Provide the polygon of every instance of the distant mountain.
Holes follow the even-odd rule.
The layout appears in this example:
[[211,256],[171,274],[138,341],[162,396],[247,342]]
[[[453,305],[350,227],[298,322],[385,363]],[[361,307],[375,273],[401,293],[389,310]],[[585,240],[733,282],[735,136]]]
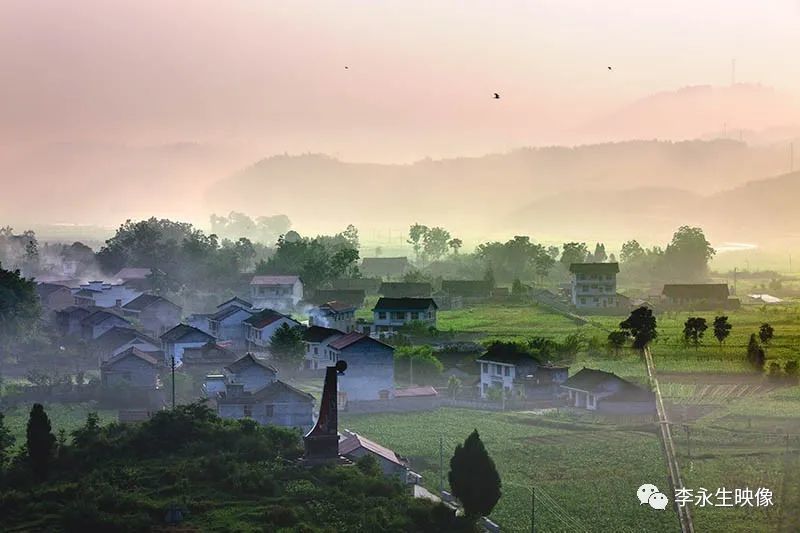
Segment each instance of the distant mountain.
[[636,139],[664,139],[677,140],[701,138],[711,132],[717,132],[720,137],[739,139],[742,132],[796,127],[800,122],[800,106],[797,99],[771,88],[754,84],[737,84],[728,87],[695,86],[659,93],[640,99],[586,125],[579,133],[582,137],[607,140]]
[[[530,204],[539,205],[542,213],[558,208],[537,201],[555,201],[567,210],[582,202],[614,205],[606,211],[629,209],[634,200],[621,200],[616,191],[639,189],[647,191],[662,190],[672,201],[656,209],[649,204],[648,215],[658,217],[660,212],[680,211],[690,198],[711,194],[743,184],[755,176],[775,175],[786,169],[785,147],[766,146],[754,147],[732,140],[675,142],[637,141],[570,147],[527,148],[479,157],[421,161],[407,165],[346,163],[324,155],[280,156],[264,159],[234,175],[210,186],[205,195],[206,210],[220,213],[234,209],[250,213],[286,213],[295,222],[312,221],[319,227],[336,227],[351,223],[357,224],[406,225],[415,221],[431,224],[452,224],[470,231],[491,226],[498,229],[499,220]],[[691,191],[690,196],[668,193],[664,191],[674,189]],[[523,221],[509,221],[512,227]],[[660,196],[651,192],[649,198]]]

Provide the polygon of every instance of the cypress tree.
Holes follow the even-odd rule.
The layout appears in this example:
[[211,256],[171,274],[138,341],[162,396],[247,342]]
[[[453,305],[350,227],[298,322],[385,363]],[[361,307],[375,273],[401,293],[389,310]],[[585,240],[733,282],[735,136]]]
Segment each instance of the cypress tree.
[[35,403],[31,410],[27,426],[27,438],[26,443],[28,456],[30,460],[33,471],[40,479],[45,479],[53,456],[56,439],[51,430],[51,423],[41,404]]
[[476,429],[467,438],[463,445],[457,445],[455,452],[450,461],[450,470],[448,478],[453,495],[463,504],[466,518],[473,522],[479,517],[489,515],[501,496],[501,481],[494,463],[485,448]]

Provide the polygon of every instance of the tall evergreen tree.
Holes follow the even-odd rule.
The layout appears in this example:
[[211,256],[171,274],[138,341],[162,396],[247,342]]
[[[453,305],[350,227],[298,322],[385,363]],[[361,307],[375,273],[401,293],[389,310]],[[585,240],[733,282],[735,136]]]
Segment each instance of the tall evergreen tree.
[[457,445],[455,452],[450,461],[450,470],[448,478],[452,492],[462,503],[466,518],[473,522],[481,516],[488,516],[499,500],[501,493],[501,481],[493,460],[489,456],[479,436],[478,431],[474,430],[467,438],[463,445]]
[[15,438],[11,433],[10,429],[4,424],[4,416],[2,412],[0,412],[0,471],[5,465],[8,458],[8,451],[15,442]]
[[28,456],[30,460],[32,469],[41,480],[46,478],[53,455],[56,439],[52,432],[50,420],[41,404],[37,403],[32,407],[27,425],[27,437],[26,444]]

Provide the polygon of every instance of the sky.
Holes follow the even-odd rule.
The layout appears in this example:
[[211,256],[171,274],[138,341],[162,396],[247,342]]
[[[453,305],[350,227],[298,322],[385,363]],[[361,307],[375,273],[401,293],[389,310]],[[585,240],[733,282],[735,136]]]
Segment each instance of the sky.
[[[2,0],[0,10],[0,180],[12,196],[31,190],[39,194],[138,179],[134,171],[105,171],[104,148],[128,151],[127,158],[138,162],[141,151],[160,146],[189,145],[204,155],[175,175],[172,191],[185,186],[191,174],[204,184],[223,177],[258,158],[278,153],[324,152],[349,161],[406,162],[429,156],[477,155],[528,145],[580,142],[574,132],[593,119],[646,96],[691,85],[729,85],[732,61],[735,57],[737,81],[759,83],[795,96],[800,90],[800,62],[791,60],[800,48],[800,0],[672,0],[668,2],[569,0],[436,0],[316,0],[189,0],[72,0],[66,3],[41,0]],[[60,178],[68,181],[51,189],[46,185]],[[0,210],[14,207],[0,201]]]

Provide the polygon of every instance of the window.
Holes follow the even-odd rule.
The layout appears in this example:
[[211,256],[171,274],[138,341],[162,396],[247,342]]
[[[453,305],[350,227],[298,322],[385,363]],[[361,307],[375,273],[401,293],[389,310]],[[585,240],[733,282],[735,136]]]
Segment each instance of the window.
[[318,347],[315,346],[314,349],[314,355],[318,355]]
[[385,320],[386,318],[386,312],[378,312],[378,318],[382,320]]
[[265,416],[268,417],[273,417],[274,415],[274,406],[272,405],[266,405],[265,408]]
[[418,320],[419,316],[419,313],[417,312],[411,312],[411,319],[414,320]]
[[510,376],[510,367],[504,367],[504,375],[506,376]]
[[249,418],[253,417],[252,416],[252,406],[250,405],[244,405],[243,411],[244,417]]
[[484,374],[488,374],[488,364],[484,363],[482,363],[482,371]]
[[483,392],[485,393],[487,392],[489,387],[488,383],[483,383]]

